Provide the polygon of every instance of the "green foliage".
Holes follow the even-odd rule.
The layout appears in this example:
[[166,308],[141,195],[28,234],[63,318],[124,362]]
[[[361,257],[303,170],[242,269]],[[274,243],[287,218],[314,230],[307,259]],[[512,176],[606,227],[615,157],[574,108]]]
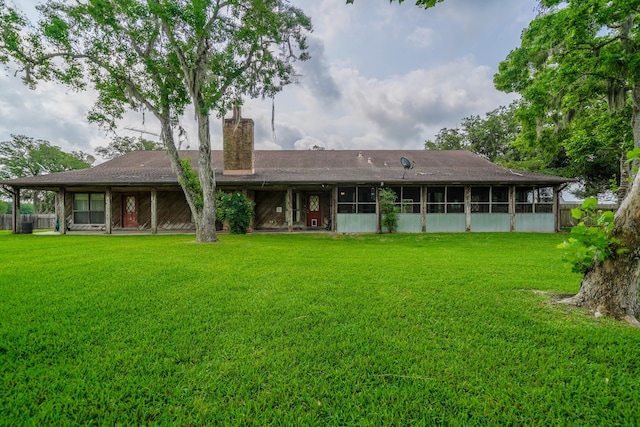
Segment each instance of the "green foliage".
[[583,202],[582,206],[571,210],[572,217],[580,221],[577,226],[571,228],[570,237],[557,247],[564,250],[563,260],[572,271],[578,273],[584,273],[595,263],[601,262],[611,257],[615,254],[626,253],[626,249],[620,247],[620,241],[611,235],[614,228],[614,213],[610,211],[602,211],[597,209],[598,200],[594,198],[588,198]]
[[390,233],[394,232],[397,228],[398,224],[398,217],[400,210],[399,208],[395,203],[397,196],[395,192],[392,189],[386,188],[381,190],[379,194],[380,200],[381,225]]
[[22,135],[11,135],[12,140],[0,142],[0,178],[4,179],[33,176],[70,170],[88,168],[89,164],[82,157],[83,153],[66,153],[59,147],[51,145],[48,141],[38,140]]
[[463,117],[460,129],[452,129],[444,128],[439,131],[434,141],[425,141],[425,149],[452,150],[466,149],[480,155],[493,162],[503,163],[520,159],[520,155],[514,144],[520,131],[520,125],[516,119],[516,111],[519,103],[515,102],[507,107],[502,106],[486,114],[484,118],[476,116]]
[[22,214],[29,215],[34,214],[34,208],[32,204],[26,203],[21,203],[20,206],[20,214]]
[[141,137],[137,138],[115,136],[106,148],[101,146],[95,149],[96,154],[106,159],[112,159],[132,151],[157,150],[162,150],[164,147],[162,143],[148,140]]
[[[33,204],[29,203],[20,203],[20,214],[26,215],[30,215],[35,213]],[[0,214],[12,214],[12,203],[8,202],[0,201]]]
[[182,168],[183,172],[185,178],[180,180],[180,184],[190,192],[195,206],[200,209],[204,206],[204,199],[202,187],[198,176],[191,164],[191,158],[189,157],[179,159],[179,162]]
[[435,140],[426,140],[424,145],[426,150],[458,150],[467,149],[468,145],[464,134],[464,130],[458,129],[442,128],[436,135]]
[[0,233],[3,267],[0,288],[0,409],[3,425],[188,425],[235,426],[574,425],[605,426],[638,424],[638,332],[620,323],[549,303],[549,294],[577,292],[581,276],[568,273],[549,248],[560,240],[556,234],[490,233],[411,234],[340,236],[317,234],[220,236],[220,245],[193,245],[194,235],[121,236],[117,238],[91,235],[35,236]]
[[522,33],[520,48],[514,49],[500,65],[493,82],[499,90],[519,93],[523,100],[517,115],[522,124],[520,148],[527,157],[540,156],[548,167],[560,170],[566,176],[579,177],[585,181],[588,191],[593,194],[605,189],[613,178],[621,179],[620,162],[623,154],[634,145],[640,146],[640,141],[633,141],[632,123],[639,123],[637,96],[627,96],[640,89],[640,74],[636,65],[640,41],[637,24],[638,12],[636,0],[570,0],[565,2],[553,1],[541,2],[539,14]]
[[217,217],[219,220],[228,223],[230,234],[246,234],[254,216],[254,203],[247,198],[242,192],[236,192],[230,193],[218,192],[217,195],[218,204],[217,209]]
[[640,167],[640,166],[638,166],[640,158],[640,148],[634,148],[626,153],[627,161],[627,162],[631,164],[633,169],[634,173],[637,173]]

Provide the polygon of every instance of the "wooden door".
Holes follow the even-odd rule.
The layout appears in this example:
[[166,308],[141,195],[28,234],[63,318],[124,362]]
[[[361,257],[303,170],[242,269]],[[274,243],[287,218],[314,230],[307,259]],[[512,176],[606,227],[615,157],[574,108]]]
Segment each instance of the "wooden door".
[[138,203],[137,196],[133,195],[124,195],[122,203],[123,203],[123,228],[133,228],[138,227]]
[[322,200],[320,194],[310,194],[307,199],[307,227],[322,227],[322,215],[321,210]]

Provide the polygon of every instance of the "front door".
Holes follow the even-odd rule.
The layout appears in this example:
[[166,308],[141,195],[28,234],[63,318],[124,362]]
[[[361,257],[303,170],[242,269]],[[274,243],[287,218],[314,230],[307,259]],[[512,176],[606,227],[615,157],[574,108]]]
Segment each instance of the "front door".
[[312,194],[308,196],[307,205],[307,227],[318,227],[322,226],[321,203],[321,196],[318,194]]
[[137,196],[133,195],[124,195],[123,198],[123,228],[133,228],[138,227],[138,203]]

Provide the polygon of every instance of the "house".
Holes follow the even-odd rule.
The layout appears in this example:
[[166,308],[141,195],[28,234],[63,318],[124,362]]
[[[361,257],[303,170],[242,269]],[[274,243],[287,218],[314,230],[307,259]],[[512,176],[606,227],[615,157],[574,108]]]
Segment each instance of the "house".
[[[559,191],[570,179],[506,169],[467,151],[391,150],[311,150],[255,151],[253,140],[253,121],[234,112],[234,117],[223,121],[224,149],[212,153],[218,189],[225,191],[242,191],[255,202],[254,229],[288,231],[300,229],[374,233],[380,231],[379,192],[386,187],[395,191],[400,209],[398,232],[432,232],[499,231],[554,232],[559,228]],[[19,203],[20,190],[42,190],[56,192],[56,214],[64,219],[61,231],[101,230],[107,233],[132,229],[148,231],[196,230],[190,211],[165,151],[136,151],[88,169],[1,181],[0,184],[14,193],[14,204]],[[196,168],[198,151],[180,151],[181,157],[189,157]],[[14,233],[19,230],[14,217]]]

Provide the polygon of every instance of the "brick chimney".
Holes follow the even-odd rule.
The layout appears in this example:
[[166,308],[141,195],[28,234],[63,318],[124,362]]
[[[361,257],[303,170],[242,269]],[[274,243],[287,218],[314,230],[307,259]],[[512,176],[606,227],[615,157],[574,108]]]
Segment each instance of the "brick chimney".
[[233,118],[223,120],[223,148],[224,152],[223,175],[250,175],[255,173],[254,136],[254,121],[251,119],[242,118],[240,106],[233,106]]

